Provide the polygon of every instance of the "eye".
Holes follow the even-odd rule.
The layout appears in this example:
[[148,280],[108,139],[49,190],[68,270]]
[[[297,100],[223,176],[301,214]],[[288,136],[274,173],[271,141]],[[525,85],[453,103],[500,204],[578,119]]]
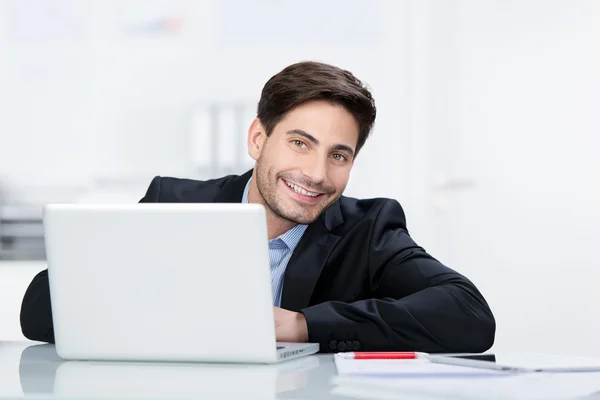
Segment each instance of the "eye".
[[295,146],[300,147],[306,146],[306,144],[300,140],[296,140],[298,139],[292,141],[292,142]]
[[343,154],[336,153],[331,156],[337,161],[344,161],[346,160],[346,156],[342,155]]

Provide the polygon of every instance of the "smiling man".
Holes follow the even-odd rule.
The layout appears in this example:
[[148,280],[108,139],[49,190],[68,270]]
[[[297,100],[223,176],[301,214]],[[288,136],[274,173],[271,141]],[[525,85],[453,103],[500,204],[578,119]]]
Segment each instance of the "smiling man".
[[[313,62],[303,62],[289,66],[271,78],[264,86],[258,106],[257,116],[248,130],[248,152],[256,162],[253,169],[240,176],[229,176],[207,181],[155,177],[141,202],[246,202],[262,204],[267,212],[271,276],[277,341],[318,342],[322,351],[366,350],[408,350],[430,352],[481,352],[492,347],[495,334],[495,322],[492,312],[480,292],[467,278],[440,263],[414,242],[408,234],[403,209],[396,200],[380,198],[361,200],[343,196],[352,167],[374,124],[376,113],[375,103],[369,91],[353,74],[334,66]],[[22,332],[28,339],[54,342],[47,271],[43,271],[34,278],[24,297],[21,313]],[[224,285],[223,297],[235,295],[227,292]]]

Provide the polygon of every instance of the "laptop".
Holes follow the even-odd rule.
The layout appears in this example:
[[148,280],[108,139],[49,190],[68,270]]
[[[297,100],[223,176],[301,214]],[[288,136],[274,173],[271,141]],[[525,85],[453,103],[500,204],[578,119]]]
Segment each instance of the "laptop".
[[61,358],[69,360],[91,360],[272,363],[316,353],[320,349],[317,343],[277,343],[275,334],[265,208],[256,204],[192,204],[142,203],[138,204],[51,204],[44,207],[43,219],[56,350]]

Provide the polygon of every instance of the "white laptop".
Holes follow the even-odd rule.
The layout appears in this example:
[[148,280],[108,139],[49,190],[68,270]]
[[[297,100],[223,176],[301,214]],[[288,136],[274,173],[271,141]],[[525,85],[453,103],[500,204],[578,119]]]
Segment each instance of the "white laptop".
[[61,358],[73,360],[175,361],[271,363],[317,353],[319,344],[276,343],[270,275],[265,208],[255,204],[190,204],[142,203],[122,205],[51,204],[45,207],[43,216],[56,350]]

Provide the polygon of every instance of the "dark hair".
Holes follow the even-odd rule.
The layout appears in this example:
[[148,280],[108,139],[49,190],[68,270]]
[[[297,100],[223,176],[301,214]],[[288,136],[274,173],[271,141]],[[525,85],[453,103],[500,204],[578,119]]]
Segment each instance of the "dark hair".
[[271,134],[274,127],[284,116],[287,112],[300,105],[309,101],[322,100],[330,101],[346,108],[355,118],[359,126],[359,136],[356,146],[355,157],[365,143],[372,129],[376,116],[376,109],[374,100],[369,90],[350,72],[334,66],[317,62],[307,61],[290,65],[269,79],[263,88],[258,105],[257,116],[265,128],[267,137]]

